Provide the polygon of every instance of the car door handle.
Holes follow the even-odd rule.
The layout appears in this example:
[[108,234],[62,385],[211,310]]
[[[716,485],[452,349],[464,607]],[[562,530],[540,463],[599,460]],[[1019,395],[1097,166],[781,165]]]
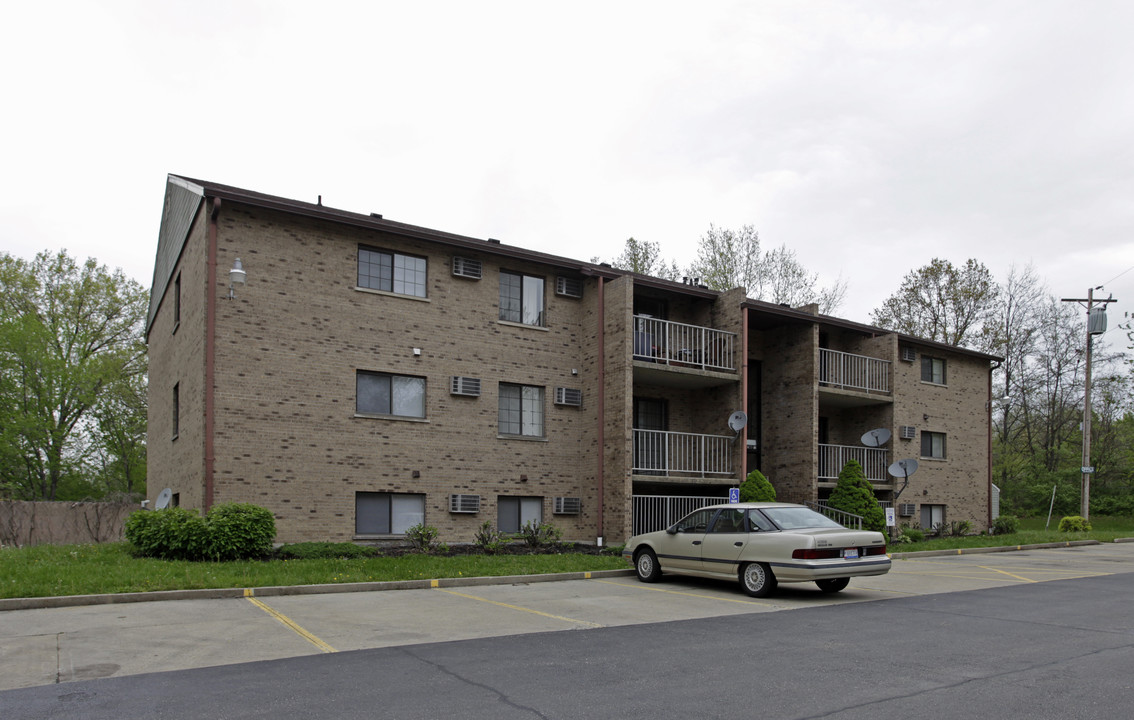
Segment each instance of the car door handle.
[[695,546],[696,546],[700,545],[702,541],[698,540],[691,543]]
[[734,543],[734,546],[739,547],[743,547],[744,545],[745,544],[741,541],[738,541]]

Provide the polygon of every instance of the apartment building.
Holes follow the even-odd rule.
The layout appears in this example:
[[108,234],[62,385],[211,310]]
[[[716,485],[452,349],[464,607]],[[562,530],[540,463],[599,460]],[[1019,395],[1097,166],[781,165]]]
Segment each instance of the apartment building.
[[[707,498],[724,499],[752,467],[762,469],[785,501],[822,502],[847,458],[862,461],[882,503],[895,503],[901,521],[919,525],[966,519],[983,529],[989,516],[989,377],[995,358],[799,309],[748,300],[742,288],[719,292],[557,256],[387,220],[378,214],[356,213],[172,175],[167,181],[147,326],[150,353],[148,475],[153,496],[168,487],[178,505],[204,510],[219,502],[253,502],[275,513],[279,540],[394,541],[419,522],[438,527],[445,542],[469,542],[483,522],[511,532],[532,519],[554,523],[569,540],[616,543]],[[895,481],[885,468],[903,458],[917,458],[921,466],[909,482]],[[863,434],[884,429],[891,437],[876,448],[862,445]]]

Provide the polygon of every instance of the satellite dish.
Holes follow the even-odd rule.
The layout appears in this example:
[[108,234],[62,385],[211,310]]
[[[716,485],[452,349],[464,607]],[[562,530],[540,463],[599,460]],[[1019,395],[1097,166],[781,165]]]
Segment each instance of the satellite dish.
[[879,428],[867,432],[861,438],[862,444],[869,447],[879,447],[888,442],[891,436],[891,431],[885,428]]
[[746,427],[748,420],[746,413],[742,411],[736,411],[730,415],[728,422],[728,426],[737,434]]
[[888,471],[891,475],[897,478],[904,478],[908,479],[918,468],[920,463],[915,459],[904,459],[895,462],[889,466]]
[[154,508],[157,510],[168,508],[172,497],[172,490],[169,488],[164,488],[159,494],[155,502]]

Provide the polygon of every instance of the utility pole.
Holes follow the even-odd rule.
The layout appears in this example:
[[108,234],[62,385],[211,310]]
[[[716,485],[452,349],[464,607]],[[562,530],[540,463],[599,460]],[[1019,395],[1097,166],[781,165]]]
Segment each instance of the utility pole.
[[1081,473],[1081,516],[1089,521],[1090,477],[1095,468],[1090,463],[1091,431],[1091,378],[1092,336],[1106,331],[1106,304],[1117,301],[1112,297],[1095,300],[1093,294],[1095,290],[1100,290],[1103,286],[1088,289],[1088,297],[1084,299],[1061,299],[1062,302],[1070,302],[1085,303],[1088,317],[1086,338],[1084,406],[1082,426],[1083,445]]

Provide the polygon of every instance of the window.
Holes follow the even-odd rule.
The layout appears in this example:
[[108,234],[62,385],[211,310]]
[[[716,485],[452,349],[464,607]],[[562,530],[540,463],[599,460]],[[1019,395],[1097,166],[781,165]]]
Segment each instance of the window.
[[544,323],[544,279],[501,270],[500,281],[500,303],[499,320],[541,327]]
[[946,457],[946,437],[945,433],[929,432],[923,431],[921,435],[921,457],[943,459]]
[[542,509],[543,499],[539,497],[516,497],[498,496],[498,514],[497,527],[500,532],[509,533],[517,533],[527,522],[542,523]]
[[358,283],[359,287],[419,297],[426,297],[426,259],[422,258],[377,250],[359,246],[358,251]]
[[177,383],[173,386],[172,399],[172,439],[177,439],[179,435],[179,383]]
[[356,492],[356,535],[404,535],[409,528],[424,522],[425,494],[399,494],[383,492],[361,492]]
[[499,389],[499,433],[505,435],[544,437],[544,391],[543,387],[505,384],[501,383]]
[[425,414],[425,378],[362,371],[356,371],[356,412],[360,414],[424,418]]
[[704,533],[708,530],[708,525],[717,511],[714,509],[707,509],[694,512],[684,518],[676,525],[677,532],[698,533]]
[[744,511],[739,509],[723,509],[720,512],[710,532],[717,533],[735,533],[744,532]]
[[939,526],[943,525],[945,521],[945,505],[938,505],[924,504],[921,506],[920,519],[921,530],[930,531]]
[[928,357],[922,356],[921,381],[926,382],[944,385],[946,381],[945,359]]
[[176,332],[179,326],[181,314],[181,275],[179,272],[175,279],[174,284],[173,310],[174,320],[173,332]]

